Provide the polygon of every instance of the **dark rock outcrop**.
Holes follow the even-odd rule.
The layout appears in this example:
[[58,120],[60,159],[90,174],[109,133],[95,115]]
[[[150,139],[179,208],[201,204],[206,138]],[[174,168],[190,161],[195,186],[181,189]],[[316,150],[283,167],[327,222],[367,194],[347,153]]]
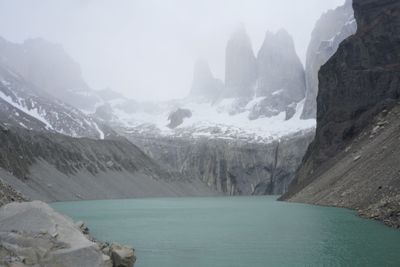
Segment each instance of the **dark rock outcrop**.
[[[341,43],[337,52],[319,71],[319,84],[316,138],[310,146],[296,177],[284,199],[356,208],[362,212],[368,210],[370,206],[389,205],[398,198],[399,192],[398,174],[399,158],[397,147],[400,141],[398,134],[398,108],[393,109],[387,120],[375,116],[381,112],[384,117],[400,97],[400,2],[396,0],[354,0],[353,6],[358,26],[357,33]],[[381,126],[388,128],[382,132],[381,138],[376,137]],[[393,214],[399,214],[400,208],[392,210]],[[382,153],[385,157],[379,155],[383,149]]]
[[213,100],[220,95],[224,87],[223,82],[218,79],[214,78],[212,73],[207,62],[202,60],[198,60],[195,64],[191,89],[190,93],[190,97],[198,97],[203,98],[206,100]]
[[267,107],[264,109],[256,109],[252,110],[250,115],[252,119],[262,116],[273,116],[285,111],[290,104],[298,102],[304,98],[305,94],[305,76],[302,64],[296,53],[293,38],[284,30],[280,30],[276,33],[266,32],[264,42],[257,56],[257,63],[258,69],[256,95],[258,97],[265,97],[261,106]]
[[322,15],[320,19],[318,20],[312,33],[311,40],[307,52],[305,73],[306,75],[306,100],[303,111],[302,118],[305,119],[316,118],[316,101],[318,90],[318,73],[321,66],[336,52],[339,45],[346,38],[355,33],[357,26],[353,15],[352,0],[346,0],[344,5],[333,10],[331,10]]
[[255,85],[257,77],[257,65],[250,40],[244,28],[236,30],[227,43],[225,59],[225,90],[222,97],[252,97],[254,94]]
[[177,127],[182,124],[185,118],[189,118],[192,116],[192,112],[188,109],[183,109],[179,108],[169,114],[168,119],[171,122],[166,126],[172,129],[176,128]]

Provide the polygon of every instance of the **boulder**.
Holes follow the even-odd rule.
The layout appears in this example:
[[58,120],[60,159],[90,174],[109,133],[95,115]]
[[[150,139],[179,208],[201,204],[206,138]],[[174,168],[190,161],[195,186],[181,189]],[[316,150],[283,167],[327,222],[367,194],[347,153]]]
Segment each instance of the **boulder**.
[[166,126],[172,129],[176,128],[177,127],[182,124],[185,118],[189,118],[192,116],[192,112],[188,109],[183,109],[179,108],[169,114],[168,119],[171,122]]
[[0,260],[0,265],[11,266],[24,266],[22,264],[33,266],[48,266],[50,267],[75,266],[100,267],[109,266],[109,258],[104,256],[97,244],[87,239],[81,232],[78,226],[70,219],[60,214],[43,202],[39,201],[32,201],[34,202],[10,203],[4,206],[0,210],[0,254],[2,257]]
[[132,248],[115,243],[112,243],[110,247],[111,258],[113,263],[113,267],[131,267],[135,264],[136,258],[134,254],[134,250]]

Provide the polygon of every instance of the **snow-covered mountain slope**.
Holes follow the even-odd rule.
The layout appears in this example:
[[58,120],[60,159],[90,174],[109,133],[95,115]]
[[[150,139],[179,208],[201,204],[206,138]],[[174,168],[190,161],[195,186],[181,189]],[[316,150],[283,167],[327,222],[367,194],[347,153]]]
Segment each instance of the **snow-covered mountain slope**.
[[[313,130],[315,124],[315,120],[301,120],[300,116],[302,112],[304,100],[295,104],[295,115],[290,119],[286,121],[287,113],[282,111],[279,115],[272,117],[263,117],[253,120],[249,120],[249,114],[254,108],[264,98],[256,98],[250,101],[242,108],[238,110],[237,105],[238,99],[232,98],[227,98],[215,104],[206,101],[182,100],[164,103],[151,111],[139,109],[134,112],[130,112],[121,108],[121,101],[112,101],[107,105],[109,114],[102,116],[109,118],[109,121],[104,121],[118,127],[127,134],[142,135],[196,138],[239,140],[247,142],[269,142],[291,134]],[[182,123],[175,128],[168,127],[169,123],[168,117],[173,112],[179,108],[191,111],[191,116],[184,118]]]
[[41,38],[29,39],[21,43],[12,43],[0,37],[0,61],[3,66],[6,66],[41,90],[64,102],[86,111],[93,112],[100,99],[87,84],[84,79],[79,65],[66,53],[61,45],[52,43]]
[[86,115],[77,109],[67,104],[66,104],[37,88],[15,72],[5,67],[0,65],[0,109],[1,111],[0,120],[7,125],[17,126],[29,129],[57,132],[74,137],[87,137],[99,139],[104,139],[106,135],[99,124],[92,118]]

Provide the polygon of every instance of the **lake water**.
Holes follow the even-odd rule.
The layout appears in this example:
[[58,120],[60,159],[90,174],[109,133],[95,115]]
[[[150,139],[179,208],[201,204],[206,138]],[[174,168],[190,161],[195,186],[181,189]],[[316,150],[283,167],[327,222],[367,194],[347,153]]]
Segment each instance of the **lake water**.
[[51,206],[76,220],[84,220],[95,237],[101,240],[110,240],[133,246],[136,250],[137,261],[135,267],[225,267],[310,266],[400,266],[400,232],[373,221],[359,218],[350,210],[289,203],[277,202],[274,197],[222,197],[218,198],[176,198],[88,201],[56,203]]

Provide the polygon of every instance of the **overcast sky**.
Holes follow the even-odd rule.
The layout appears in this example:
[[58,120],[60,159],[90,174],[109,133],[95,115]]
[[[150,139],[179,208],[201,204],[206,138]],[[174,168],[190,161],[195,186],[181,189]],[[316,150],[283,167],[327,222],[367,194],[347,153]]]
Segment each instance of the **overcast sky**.
[[0,0],[0,35],[11,41],[18,42],[31,37],[40,37],[62,44],[67,52],[81,65],[85,79],[93,89],[111,88],[133,98],[141,100],[163,100],[184,97],[190,89],[194,61],[199,57],[208,60],[215,76],[224,79],[224,68],[225,46],[231,32],[240,24],[244,24],[251,38],[255,54],[261,45],[266,30],[274,31],[284,27],[294,37],[297,51],[303,63],[311,32],[317,19],[326,11],[344,3],[345,0],[122,0]]

